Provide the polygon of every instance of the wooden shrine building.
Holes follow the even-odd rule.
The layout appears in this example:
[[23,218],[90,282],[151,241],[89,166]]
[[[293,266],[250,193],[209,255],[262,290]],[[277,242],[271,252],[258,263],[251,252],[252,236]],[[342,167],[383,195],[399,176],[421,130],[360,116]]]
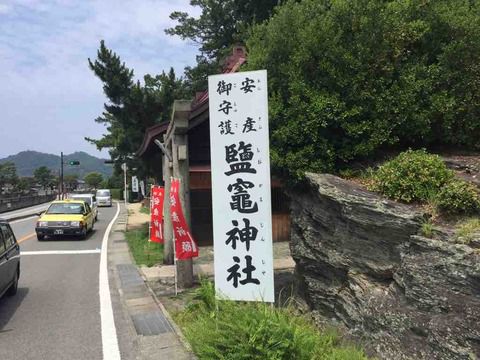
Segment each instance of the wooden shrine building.
[[[198,94],[193,101],[175,101],[170,122],[166,122],[155,125],[147,129],[141,146],[137,152],[137,156],[147,159],[153,164],[152,174],[156,177],[157,183],[166,185],[166,192],[169,185],[169,176],[175,173],[174,165],[166,156],[162,156],[162,152],[155,142],[157,140],[164,143],[173,156],[184,160],[188,167],[188,177],[184,183],[188,184],[186,205],[190,207],[192,232],[199,245],[211,245],[213,241],[212,206],[211,194],[212,190],[211,181],[209,114],[208,90]],[[289,201],[283,192],[281,183],[273,177],[271,183],[273,241],[288,241],[290,230]],[[231,56],[227,58],[224,67],[224,73],[232,73],[237,71],[246,60],[246,55],[244,47],[235,47]],[[169,144],[172,134],[178,134],[181,138],[180,142],[185,141],[185,144]]]

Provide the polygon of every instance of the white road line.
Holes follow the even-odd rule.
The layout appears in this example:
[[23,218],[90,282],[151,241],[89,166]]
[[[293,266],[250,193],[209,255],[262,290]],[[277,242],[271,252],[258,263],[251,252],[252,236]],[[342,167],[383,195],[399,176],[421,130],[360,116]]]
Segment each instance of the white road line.
[[119,214],[120,210],[119,204],[117,202],[117,210],[115,215],[109,224],[105,232],[102,242],[102,246],[100,258],[99,283],[100,310],[101,322],[102,343],[103,357],[104,360],[121,360],[114,318],[109,285],[107,256],[108,244],[108,240],[111,229]]
[[65,255],[92,254],[97,254],[101,253],[101,249],[95,249],[91,250],[63,250],[41,251],[21,251],[20,255],[24,256],[37,255]]

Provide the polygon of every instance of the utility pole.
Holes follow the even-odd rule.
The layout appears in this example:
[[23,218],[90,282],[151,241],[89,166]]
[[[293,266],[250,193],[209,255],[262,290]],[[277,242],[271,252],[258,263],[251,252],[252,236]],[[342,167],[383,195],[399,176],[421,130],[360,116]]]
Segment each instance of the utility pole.
[[127,184],[127,165],[128,164],[124,163],[122,164],[122,168],[124,172],[124,198],[125,208],[127,208],[128,199]]
[[61,160],[60,177],[60,186],[61,192],[60,199],[63,200],[64,196],[64,170],[63,172],[64,165],[63,156],[63,152],[61,152]]

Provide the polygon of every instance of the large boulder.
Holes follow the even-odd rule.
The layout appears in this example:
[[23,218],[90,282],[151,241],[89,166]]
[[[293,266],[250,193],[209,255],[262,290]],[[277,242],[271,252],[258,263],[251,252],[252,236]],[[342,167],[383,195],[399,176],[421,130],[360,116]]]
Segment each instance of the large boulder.
[[424,215],[419,208],[390,201],[365,190],[360,186],[331,175],[321,174],[307,174],[307,186],[301,191],[292,192],[292,219],[291,252],[296,264],[296,270],[303,283],[305,297],[312,309],[324,317],[342,322],[353,336],[360,338],[370,352],[383,359],[476,359],[480,354],[480,251],[466,245],[456,244],[450,239],[448,234],[437,234],[436,239],[428,239],[418,235]]

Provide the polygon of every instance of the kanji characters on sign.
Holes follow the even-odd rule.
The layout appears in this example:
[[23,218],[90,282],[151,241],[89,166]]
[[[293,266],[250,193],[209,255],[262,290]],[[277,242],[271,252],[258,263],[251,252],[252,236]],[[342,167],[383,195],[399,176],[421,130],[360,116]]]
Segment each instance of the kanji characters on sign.
[[183,209],[182,209],[179,195],[180,185],[180,181],[177,179],[171,179],[170,198],[170,212],[173,228],[175,252],[175,257],[180,260],[183,260],[198,256],[198,246],[193,238],[183,213]]
[[209,77],[210,126],[214,243],[215,286],[219,297],[228,299],[274,302],[270,185],[270,178],[267,89],[266,70],[242,73],[217,75]]
[[163,214],[164,192],[164,188],[159,186],[151,186],[150,211],[151,215],[150,224],[150,241],[160,243],[164,243],[163,232]]

